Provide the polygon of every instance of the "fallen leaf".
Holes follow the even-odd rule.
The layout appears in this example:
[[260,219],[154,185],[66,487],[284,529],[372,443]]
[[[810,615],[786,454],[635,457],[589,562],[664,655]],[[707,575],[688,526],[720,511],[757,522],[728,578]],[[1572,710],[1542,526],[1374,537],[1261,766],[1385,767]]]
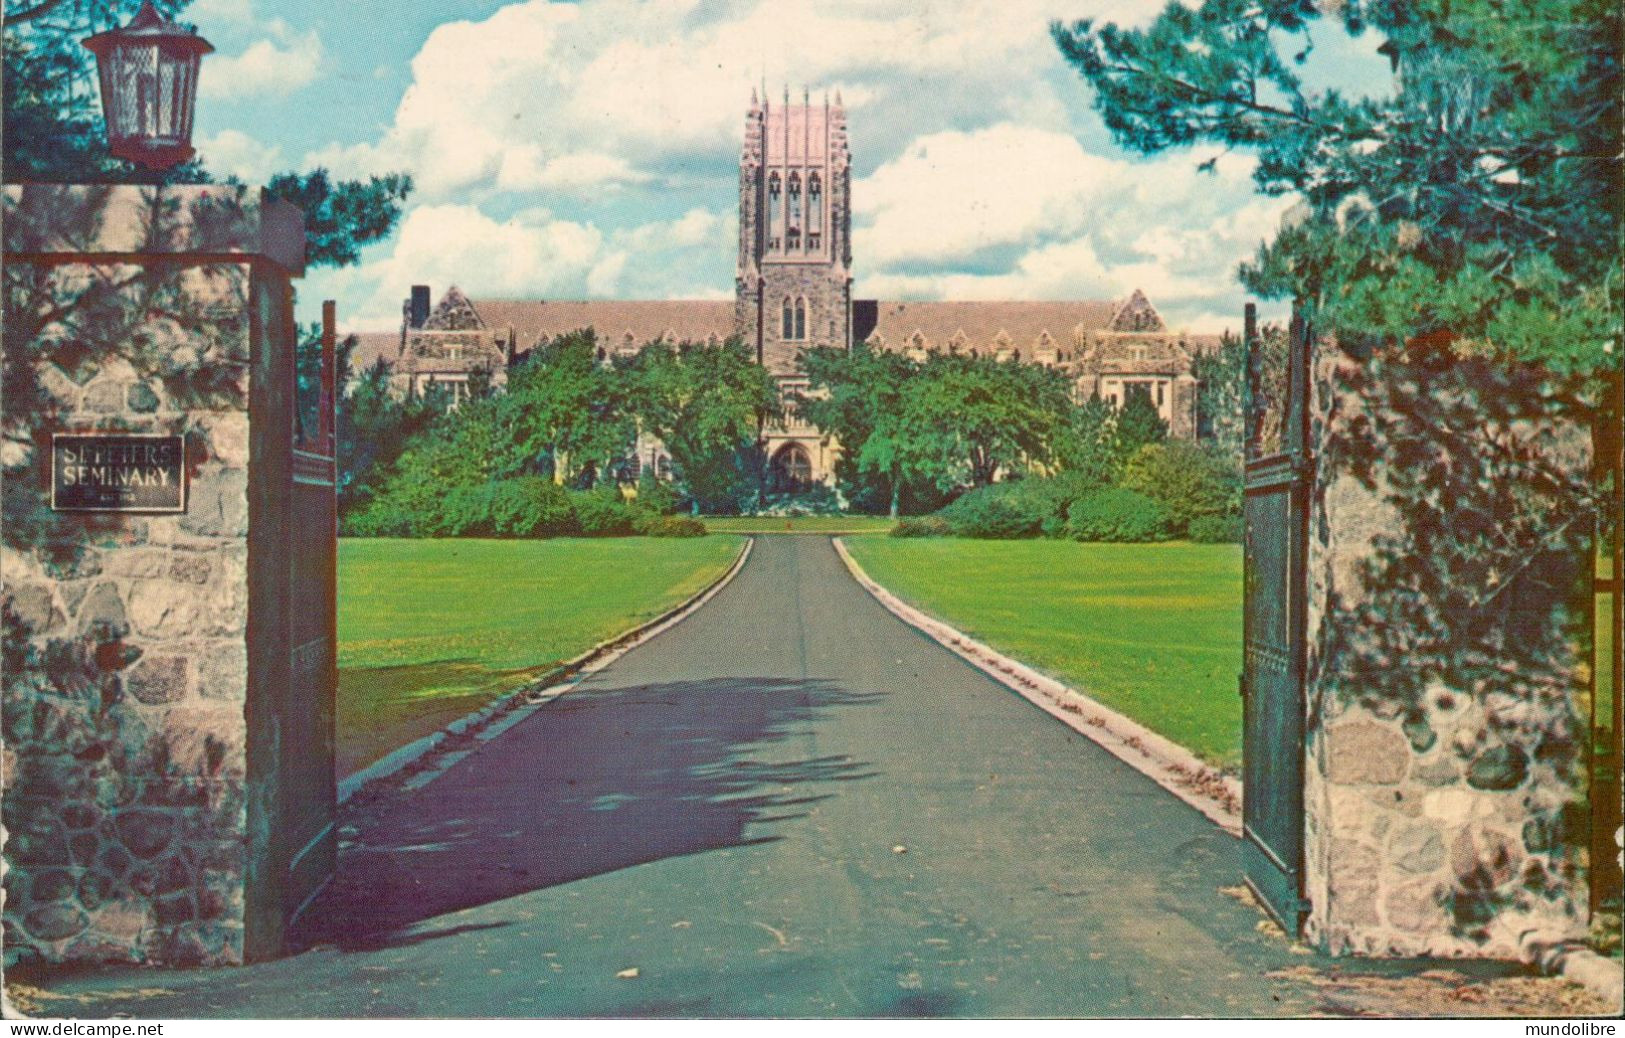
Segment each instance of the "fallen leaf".
[[903,845],[896,845],[892,847],[892,853],[901,855],[907,853],[907,848]]
[[636,967],[632,967],[620,971],[615,974],[616,978],[621,979],[637,979],[640,975],[640,969]]

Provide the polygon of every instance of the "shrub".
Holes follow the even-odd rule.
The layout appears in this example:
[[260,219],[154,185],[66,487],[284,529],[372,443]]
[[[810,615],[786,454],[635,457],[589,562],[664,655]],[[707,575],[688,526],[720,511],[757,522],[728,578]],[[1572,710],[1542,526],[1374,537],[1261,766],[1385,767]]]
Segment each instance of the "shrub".
[[778,517],[839,515],[844,512],[844,503],[835,489],[824,484],[803,488],[793,493],[780,493],[765,495],[756,514]]
[[1234,465],[1210,450],[1182,440],[1144,445],[1128,461],[1121,482],[1122,487],[1140,492],[1160,503],[1166,510],[1175,535],[1186,534],[1192,521],[1203,516],[1219,516],[1239,509],[1240,481]]
[[670,516],[643,514],[636,520],[635,531],[643,536],[658,537],[685,538],[706,536],[708,531],[703,522],[688,516]]
[[341,520],[341,532],[345,537],[409,537],[415,534],[410,514],[398,506],[397,502],[387,497],[379,497],[370,501],[365,505],[346,513]]
[[673,514],[677,509],[679,501],[678,492],[670,482],[656,478],[647,468],[639,478],[636,492],[635,505],[640,510],[655,514]]
[[576,518],[577,530],[583,536],[630,536],[635,532],[634,524],[642,511],[621,498],[620,491],[612,486],[570,495]]
[[1158,503],[1145,495],[1129,489],[1115,487],[1098,490],[1081,498],[1072,504],[1068,512],[1068,533],[1076,540],[1133,543],[1166,540],[1172,535],[1166,510]]
[[566,535],[576,532],[576,519],[570,496],[563,488],[546,479],[535,477],[521,477],[487,485],[484,489],[487,494],[490,535],[505,537],[540,538]]
[[1029,496],[1014,489],[1019,484],[996,484],[974,490],[964,495],[937,513],[957,535],[971,538],[1008,539],[1038,536],[1044,515]]
[[953,532],[948,522],[936,514],[927,516],[901,518],[890,532],[890,536],[902,538],[917,538],[947,536]]
[[1239,543],[1243,540],[1244,527],[1242,516],[1234,514],[1198,516],[1190,522],[1187,535],[1191,541],[1201,543]]
[[[498,535],[498,524],[492,511],[500,484],[481,484],[472,486],[459,486],[448,489],[437,501],[437,507],[414,522],[414,527],[427,536],[471,537],[490,537]],[[511,500],[503,500],[504,524],[512,521],[507,513],[515,506]]]

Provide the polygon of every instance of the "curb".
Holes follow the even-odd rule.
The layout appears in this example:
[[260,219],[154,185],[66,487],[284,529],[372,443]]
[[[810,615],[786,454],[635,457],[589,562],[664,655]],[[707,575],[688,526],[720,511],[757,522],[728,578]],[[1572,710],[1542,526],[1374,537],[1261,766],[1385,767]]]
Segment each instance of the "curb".
[[888,611],[1143,774],[1234,837],[1242,837],[1242,786],[1239,780],[1221,773],[1186,749],[1073,688],[1040,673],[907,604],[869,577],[849,552],[840,537],[832,537],[833,546],[855,579]]
[[[634,648],[687,618],[723,589],[744,566],[754,547],[754,536],[747,536],[733,564],[721,575],[691,597],[654,618],[603,641],[584,652],[429,735],[403,746],[338,782],[337,803],[342,805],[361,791],[404,772],[418,773],[429,769],[423,759],[452,742],[456,746],[482,735],[501,719],[500,728],[487,736],[492,737],[552,700]],[[446,767],[473,751],[464,748]]]

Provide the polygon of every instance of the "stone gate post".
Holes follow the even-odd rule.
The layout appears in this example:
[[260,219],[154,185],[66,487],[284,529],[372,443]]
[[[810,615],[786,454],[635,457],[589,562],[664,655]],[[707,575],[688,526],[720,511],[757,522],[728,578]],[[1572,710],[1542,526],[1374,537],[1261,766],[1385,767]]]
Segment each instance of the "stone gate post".
[[1316,344],[1311,433],[1317,464],[1310,514],[1305,805],[1307,937],[1334,953],[1525,958],[1585,934],[1583,751],[1575,694],[1584,686],[1584,598],[1590,551],[1586,478],[1590,458],[1585,428],[1564,417],[1566,389],[1547,376],[1416,344],[1401,359],[1383,353],[1356,360],[1324,340]]
[[[291,586],[285,545],[295,400],[292,278],[303,273],[303,215],[262,191],[232,186],[140,187],[25,185],[4,188],[4,389],[3,696],[6,958],[232,964],[281,952],[285,927],[313,883],[291,866],[330,863],[331,836],[291,847],[289,768],[331,767],[331,707],[300,701],[290,678],[286,632]],[[326,742],[286,738],[291,718],[303,713],[327,725]]]

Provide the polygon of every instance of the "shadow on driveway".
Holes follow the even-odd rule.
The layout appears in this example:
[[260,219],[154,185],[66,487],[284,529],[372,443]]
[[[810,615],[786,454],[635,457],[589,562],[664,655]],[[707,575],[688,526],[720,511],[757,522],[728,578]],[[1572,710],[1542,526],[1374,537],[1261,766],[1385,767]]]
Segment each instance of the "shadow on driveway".
[[875,776],[869,765],[843,756],[786,757],[770,752],[803,734],[828,710],[874,703],[881,693],[845,691],[832,681],[765,678],[723,678],[604,689],[585,686],[556,701],[501,736],[419,792],[390,795],[352,810],[335,882],[306,914],[296,941],[307,947],[328,942],[350,951],[408,944],[459,931],[407,932],[416,924],[459,910],[665,858],[776,840],[771,833],[746,834],[747,828],[798,818],[805,806],[834,794],[813,787]]

